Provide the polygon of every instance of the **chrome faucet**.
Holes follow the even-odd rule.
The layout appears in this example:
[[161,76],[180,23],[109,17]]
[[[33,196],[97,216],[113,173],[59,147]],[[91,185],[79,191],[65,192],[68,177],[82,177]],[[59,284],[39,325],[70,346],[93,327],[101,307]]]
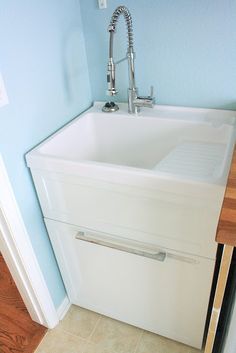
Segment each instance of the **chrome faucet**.
[[[129,84],[128,93],[128,109],[129,113],[134,114],[138,113],[140,111],[140,107],[148,107],[152,108],[155,102],[155,98],[153,96],[153,89],[151,86],[151,92],[149,96],[138,96],[138,92],[137,88],[135,84],[135,75],[134,62],[135,54],[133,48],[133,31],[132,20],[131,15],[128,9],[124,6],[119,6],[113,13],[108,27],[108,31],[110,35],[109,42],[109,57],[107,69],[107,80],[108,88],[107,93],[109,96],[113,96],[117,94],[115,83],[115,66],[123,61],[127,59],[128,63]],[[126,22],[127,27],[128,39],[128,46],[127,53],[126,57],[122,59],[115,63],[113,57],[113,41],[117,23],[118,19],[122,13],[124,17]]]

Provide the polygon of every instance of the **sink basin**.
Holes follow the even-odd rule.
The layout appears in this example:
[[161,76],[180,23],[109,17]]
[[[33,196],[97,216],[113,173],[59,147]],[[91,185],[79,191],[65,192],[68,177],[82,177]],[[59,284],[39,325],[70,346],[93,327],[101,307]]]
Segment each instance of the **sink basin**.
[[91,168],[113,169],[117,167],[128,173],[146,173],[161,176],[189,178],[194,180],[211,181],[223,181],[225,174],[225,163],[227,163],[227,156],[232,148],[232,141],[235,112],[183,108],[159,107],[151,111],[147,111],[138,117],[126,114],[125,108],[116,114],[101,113],[97,106],[96,106],[89,111],[58,132],[46,141],[26,158],[31,162],[34,155],[42,156],[70,161],[89,166]]
[[143,109],[139,116],[128,115],[126,104],[121,104],[118,113],[101,113],[102,103],[96,103],[93,107],[74,120],[27,154],[27,163],[31,170],[45,217],[70,223],[127,238],[210,258],[215,258],[216,247],[214,239],[223,198],[235,139],[235,112],[231,111],[160,106],[150,109]]

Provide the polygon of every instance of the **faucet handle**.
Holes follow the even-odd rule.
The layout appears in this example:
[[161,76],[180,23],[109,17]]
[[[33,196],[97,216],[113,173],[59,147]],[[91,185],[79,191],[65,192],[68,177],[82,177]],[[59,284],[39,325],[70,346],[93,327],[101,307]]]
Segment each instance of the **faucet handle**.
[[152,84],[150,87],[150,94],[146,96],[137,96],[137,98],[151,100],[155,101],[154,92],[154,88]]
[[152,108],[155,103],[155,97],[153,95],[154,91],[153,86],[151,86],[150,93],[150,95],[146,96],[137,96],[133,101],[134,106],[139,107],[148,107]]

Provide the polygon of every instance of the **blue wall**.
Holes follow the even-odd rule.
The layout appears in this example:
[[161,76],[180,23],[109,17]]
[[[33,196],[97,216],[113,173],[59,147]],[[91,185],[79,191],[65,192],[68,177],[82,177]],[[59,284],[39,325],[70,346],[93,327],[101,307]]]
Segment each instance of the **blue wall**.
[[32,242],[35,252],[56,306],[58,307],[65,295],[64,289],[50,245],[28,171],[24,159],[24,154],[30,149],[86,108],[91,104],[91,96],[86,55],[85,50],[80,11],[80,5],[78,0],[52,0],[48,1],[16,0],[0,0],[0,70],[3,75],[9,98],[10,104],[0,109],[0,152],[3,156],[21,213]]
[[[107,99],[105,95],[106,85],[106,69],[108,46],[108,38],[107,27],[112,13],[118,5],[124,5],[129,8],[133,18],[135,40],[137,85],[140,94],[146,95],[149,91],[149,87],[152,83],[156,91],[157,102],[161,104],[180,105],[202,107],[236,109],[236,0],[228,0],[128,0],[122,1],[118,0],[108,1],[108,9],[98,10],[96,1],[81,0],[82,15],[93,97],[96,101]],[[119,93],[117,100],[126,100],[127,78],[127,63],[123,62],[117,70],[117,86]],[[124,30],[124,22],[123,17],[119,24],[115,40],[116,54],[117,59],[123,57],[126,51],[127,36]]]

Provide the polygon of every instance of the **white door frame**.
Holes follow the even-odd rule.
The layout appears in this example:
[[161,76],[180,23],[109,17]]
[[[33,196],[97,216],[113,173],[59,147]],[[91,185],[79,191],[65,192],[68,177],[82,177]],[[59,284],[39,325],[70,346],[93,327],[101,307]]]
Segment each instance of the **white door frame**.
[[0,153],[0,249],[24,302],[31,317],[35,321],[49,328],[55,327],[59,321],[59,314],[56,310],[36,257],[23,221],[4,165],[4,162]]

